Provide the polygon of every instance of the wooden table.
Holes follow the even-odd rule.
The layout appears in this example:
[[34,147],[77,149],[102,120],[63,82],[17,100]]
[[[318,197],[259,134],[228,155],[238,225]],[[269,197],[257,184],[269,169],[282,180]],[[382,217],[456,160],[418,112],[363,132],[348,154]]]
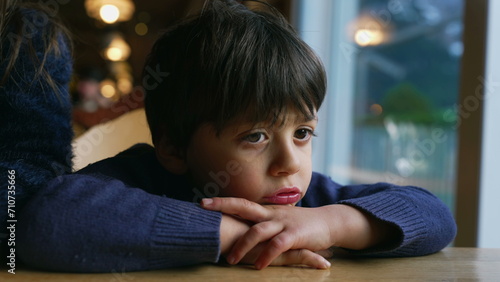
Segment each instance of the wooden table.
[[327,270],[319,270],[300,267],[269,267],[259,272],[250,266],[201,265],[199,266],[155,271],[139,272],[95,274],[82,274],[52,273],[37,271],[17,269],[15,275],[9,274],[2,268],[0,275],[0,281],[65,281],[76,282],[105,281],[114,282],[137,281],[229,281],[233,282],[246,281],[258,282],[273,281],[317,281],[388,280],[397,281],[401,280],[426,281],[500,281],[500,249],[452,248],[447,248],[439,253],[423,257],[378,259],[366,259],[343,257],[332,258],[332,267]]

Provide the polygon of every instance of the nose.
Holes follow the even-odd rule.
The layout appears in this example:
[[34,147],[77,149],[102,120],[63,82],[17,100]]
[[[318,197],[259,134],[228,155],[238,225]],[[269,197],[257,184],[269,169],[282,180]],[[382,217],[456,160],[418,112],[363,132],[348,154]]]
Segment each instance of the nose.
[[273,176],[285,176],[292,175],[296,173],[300,170],[301,164],[299,156],[300,152],[295,146],[293,142],[281,143],[277,144],[273,149],[274,153],[269,169],[270,174]]

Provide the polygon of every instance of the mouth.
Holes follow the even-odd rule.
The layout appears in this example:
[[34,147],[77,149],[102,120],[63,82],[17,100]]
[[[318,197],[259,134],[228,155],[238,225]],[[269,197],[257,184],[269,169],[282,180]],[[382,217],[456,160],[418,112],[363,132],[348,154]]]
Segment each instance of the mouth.
[[301,194],[300,190],[296,187],[292,187],[294,188],[283,188],[279,190],[273,194],[269,196],[264,197],[265,200],[271,204],[283,205],[296,203],[297,202],[301,199]]

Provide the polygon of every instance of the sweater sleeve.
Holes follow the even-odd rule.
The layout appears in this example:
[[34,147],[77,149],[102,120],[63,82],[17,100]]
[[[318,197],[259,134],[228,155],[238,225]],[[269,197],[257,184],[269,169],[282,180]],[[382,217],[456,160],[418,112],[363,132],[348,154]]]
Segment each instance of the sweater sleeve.
[[324,176],[315,175],[312,189],[314,193],[304,199],[303,206],[315,206],[329,204],[345,204],[355,207],[368,213],[380,220],[395,225],[400,232],[399,240],[390,245],[358,251],[349,251],[355,254],[370,256],[389,257],[416,256],[430,254],[439,251],[451,243],[456,234],[456,226],[453,216],[445,204],[427,190],[418,187],[408,186],[400,186],[387,183],[380,183],[365,185],[353,185],[341,186]]
[[216,262],[219,257],[219,233],[221,213],[203,210],[196,204],[150,194],[140,189],[128,187],[121,181],[97,176],[74,174],[58,177],[33,197],[23,210],[18,221],[17,248],[20,259],[28,265],[46,270],[78,272],[115,272],[157,269],[208,262]]

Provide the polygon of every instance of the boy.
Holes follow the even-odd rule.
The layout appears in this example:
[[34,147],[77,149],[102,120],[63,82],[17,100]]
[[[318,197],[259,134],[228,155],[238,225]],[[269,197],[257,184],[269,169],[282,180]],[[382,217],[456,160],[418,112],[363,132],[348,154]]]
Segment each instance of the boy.
[[[316,115],[324,96],[326,86],[324,70],[319,60],[305,43],[301,41],[282,17],[273,12],[253,12],[234,1],[213,0],[207,2],[200,16],[186,20],[171,29],[157,41],[146,64],[143,83],[146,91],[146,112],[155,147],[137,145],[115,157],[93,164],[77,173],[55,179],[31,200],[19,220],[18,255],[27,263],[44,269],[86,272],[133,271],[218,261],[221,254],[230,263],[251,263],[260,269],[270,265],[304,264],[318,268],[330,267],[322,255],[327,256],[330,246],[342,247],[360,254],[384,256],[423,255],[438,251],[449,243],[455,235],[455,225],[447,208],[430,193],[416,187],[400,187],[383,183],[371,185],[340,186],[325,176],[311,172],[311,141],[317,121]],[[194,201],[206,196],[215,198],[203,200],[203,210]]]

